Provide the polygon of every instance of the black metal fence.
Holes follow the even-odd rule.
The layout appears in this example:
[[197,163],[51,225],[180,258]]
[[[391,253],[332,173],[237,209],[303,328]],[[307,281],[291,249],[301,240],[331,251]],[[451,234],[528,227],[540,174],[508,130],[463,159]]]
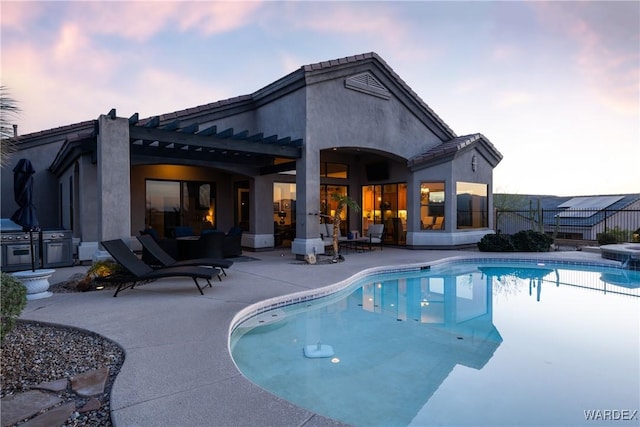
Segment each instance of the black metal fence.
[[532,230],[544,233],[558,239],[585,241],[597,241],[600,234],[605,232],[614,237],[617,242],[640,242],[640,209],[604,209],[600,210],[588,209],[525,209],[521,210],[495,210],[494,224],[496,233],[513,234],[522,230]]

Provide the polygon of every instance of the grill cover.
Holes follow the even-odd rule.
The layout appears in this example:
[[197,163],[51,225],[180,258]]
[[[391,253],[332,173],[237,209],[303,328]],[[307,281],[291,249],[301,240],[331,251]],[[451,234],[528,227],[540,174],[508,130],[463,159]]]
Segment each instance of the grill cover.
[[20,232],[22,231],[22,227],[14,222],[7,218],[1,218],[0,221],[0,231],[5,232],[13,232],[17,231]]

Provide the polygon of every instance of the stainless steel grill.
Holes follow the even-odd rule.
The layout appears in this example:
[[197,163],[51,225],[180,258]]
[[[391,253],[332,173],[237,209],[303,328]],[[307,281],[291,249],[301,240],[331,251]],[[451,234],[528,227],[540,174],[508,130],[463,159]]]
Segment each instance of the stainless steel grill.
[[72,235],[71,231],[65,230],[45,230],[40,233],[41,251],[42,267],[46,268],[70,266],[73,264],[73,255]]
[[33,251],[36,268],[64,267],[73,265],[72,246],[72,232],[67,230],[46,230],[32,233],[32,245],[30,241],[30,233],[22,231],[21,227],[8,219],[0,219],[1,271],[8,272],[27,270],[31,269],[31,251]]
[[8,219],[0,219],[0,237],[1,257],[2,263],[1,270],[7,272],[18,271],[31,269],[32,263],[31,253],[33,250],[36,269],[40,267],[39,246],[39,232],[32,232],[33,243],[31,246],[29,233],[22,231],[22,227]]

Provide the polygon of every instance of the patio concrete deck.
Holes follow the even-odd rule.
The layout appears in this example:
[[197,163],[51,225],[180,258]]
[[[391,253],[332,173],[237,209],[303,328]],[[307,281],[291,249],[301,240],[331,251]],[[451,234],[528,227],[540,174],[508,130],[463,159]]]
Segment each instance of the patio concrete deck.
[[[238,371],[229,353],[228,342],[230,322],[239,311],[252,304],[270,298],[330,285],[371,267],[422,264],[453,257],[505,257],[573,260],[606,263],[598,254],[582,252],[558,252],[534,254],[493,254],[470,251],[423,251],[389,248],[383,250],[347,254],[344,262],[327,265],[308,265],[296,260],[288,250],[245,254],[259,260],[234,263],[221,283],[213,280],[213,288],[206,288],[202,297],[189,279],[181,280],[165,279],[122,292],[114,299],[112,291],[56,294],[49,298],[29,301],[20,318],[66,325],[93,331],[118,343],[126,351],[126,359],[112,389],[111,398],[112,421],[118,426],[337,426],[341,424],[280,399],[250,382]],[[81,270],[82,266],[57,270],[52,279],[53,284]]]

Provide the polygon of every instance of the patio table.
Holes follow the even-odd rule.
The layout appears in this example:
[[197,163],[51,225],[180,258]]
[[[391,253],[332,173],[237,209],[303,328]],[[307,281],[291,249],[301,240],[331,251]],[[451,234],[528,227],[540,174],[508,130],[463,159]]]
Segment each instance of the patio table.
[[349,249],[354,250],[358,252],[370,251],[371,249],[370,238],[359,238],[357,239],[352,239],[342,240],[339,242],[339,246],[345,249],[345,253],[348,253]]

